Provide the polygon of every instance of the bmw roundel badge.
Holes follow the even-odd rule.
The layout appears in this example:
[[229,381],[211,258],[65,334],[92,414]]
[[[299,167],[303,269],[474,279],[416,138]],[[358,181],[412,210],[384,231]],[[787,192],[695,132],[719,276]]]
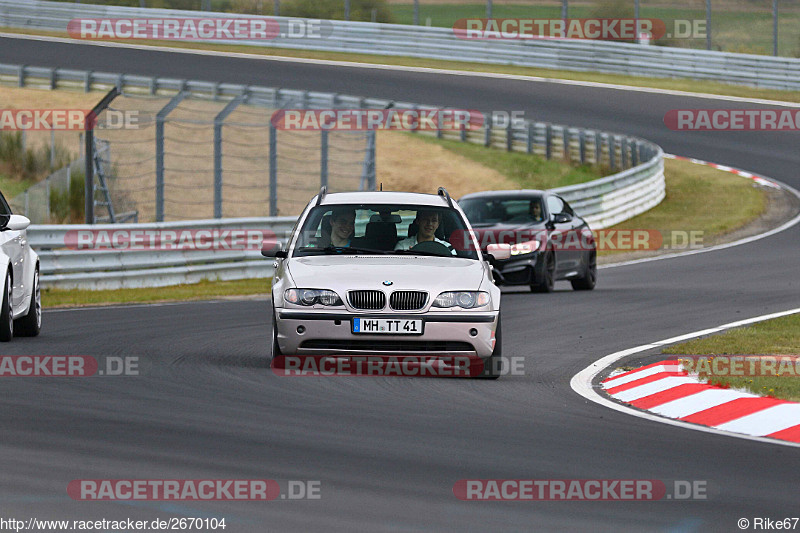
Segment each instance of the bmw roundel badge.
[[393,282],[389,280],[386,280],[381,283],[385,286],[389,286],[393,285]]

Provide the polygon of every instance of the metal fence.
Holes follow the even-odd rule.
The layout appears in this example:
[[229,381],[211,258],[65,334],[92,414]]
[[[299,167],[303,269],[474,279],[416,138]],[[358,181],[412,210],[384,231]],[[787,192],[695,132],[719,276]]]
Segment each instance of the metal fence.
[[83,220],[79,213],[75,214],[73,208],[76,203],[79,207],[83,201],[84,193],[84,177],[83,173],[84,159],[81,157],[32,186],[16,197],[9,199],[9,203],[13,211],[29,218],[33,224],[70,223],[79,223]]
[[[769,88],[792,90],[800,89],[800,59],[775,57],[589,40],[560,40],[544,39],[511,41],[459,39],[450,28],[339,21],[328,21],[330,30],[328,35],[295,36],[288,30],[289,18],[275,17],[282,29],[276,39],[239,41],[239,44],[269,47],[402,56],[523,66],[575,71],[590,71],[640,76],[669,77],[709,80]],[[0,0],[0,26],[65,31],[70,20],[79,17],[109,18],[160,17],[194,17],[196,12],[188,11],[102,6],[41,1],[24,1]],[[225,13],[218,16],[241,17],[250,16]]]
[[297,214],[323,183],[333,191],[373,188],[374,175],[363,176],[364,160],[374,156],[369,149],[369,139],[375,132],[279,131],[271,124],[270,117],[277,107],[305,105],[290,98],[263,100],[244,92],[235,98],[217,97],[182,91],[171,97],[122,96],[115,99],[109,109],[100,114],[98,124],[104,124],[106,115],[131,117],[132,128],[96,128],[94,137],[108,148],[102,159],[109,194],[115,212],[137,212],[140,221],[159,221]]

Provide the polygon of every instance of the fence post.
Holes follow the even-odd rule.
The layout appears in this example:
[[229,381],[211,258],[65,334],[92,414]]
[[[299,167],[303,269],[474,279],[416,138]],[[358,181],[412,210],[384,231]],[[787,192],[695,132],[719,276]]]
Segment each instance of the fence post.
[[94,160],[95,156],[94,137],[94,122],[101,112],[107,108],[110,104],[120,93],[120,88],[115,86],[105,95],[101,101],[96,104],[89,114],[84,125],[85,161],[85,223],[90,224],[95,224],[94,209]]
[[167,115],[176,108],[185,97],[188,94],[182,91],[177,94],[157,113],[155,138],[156,142],[156,196],[155,200],[156,204],[156,221],[161,223],[164,219],[164,125]]
[[616,137],[612,134],[608,134],[607,139],[608,144],[609,160],[609,166],[612,171],[614,171],[616,166],[616,153],[615,155],[616,147]]
[[638,152],[639,144],[635,139],[631,145],[631,166],[634,167],[638,165]]
[[527,140],[526,138],[527,145],[526,150],[528,154],[532,154],[534,150],[534,125],[531,123],[527,123]]
[[247,98],[246,93],[238,96],[228,103],[214,118],[214,218],[222,218],[222,129],[224,121],[235,108]]
[[437,110],[437,129],[436,136],[439,140],[443,138],[442,125],[442,117],[443,111],[441,108]]
[[602,155],[602,137],[600,132],[594,130],[593,137],[595,153],[595,165],[601,165]]
[[584,165],[586,161],[586,139],[585,130],[580,129],[578,137],[579,137],[579,151],[580,161],[581,165]]
[[546,159],[548,160],[552,158],[552,125],[548,123],[546,126],[545,139],[545,151]]
[[277,216],[278,211],[277,206],[277,130],[274,124],[270,121],[269,130],[269,189],[270,193],[269,206],[269,216]]
[[492,124],[491,120],[485,122],[484,127],[484,146],[490,147],[492,143]]
[[360,183],[359,190],[363,190],[374,191],[376,188],[376,149],[375,145],[376,135],[376,130],[369,130],[367,133],[367,145]]
[[508,152],[513,151],[513,134],[512,121],[510,118],[506,127],[506,148]]
[[570,146],[569,129],[567,126],[563,126],[562,129],[563,156],[567,161],[571,161],[570,152]]
[[623,171],[628,167],[628,142],[627,137],[622,136],[621,141],[621,167]]
[[322,129],[320,133],[320,187],[327,187],[328,183],[328,130]]
[[46,184],[45,183],[46,199],[46,209],[45,213],[46,215],[46,219],[49,224],[50,220],[51,207],[50,198],[51,190],[50,177],[52,176],[48,176],[45,180]]

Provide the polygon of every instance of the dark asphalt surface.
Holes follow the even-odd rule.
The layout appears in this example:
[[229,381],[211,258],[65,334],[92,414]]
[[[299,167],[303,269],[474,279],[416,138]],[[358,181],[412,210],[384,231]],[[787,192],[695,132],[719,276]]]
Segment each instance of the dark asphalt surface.
[[[269,334],[268,301],[219,302],[46,312],[43,335],[1,346],[5,354],[138,356],[145,370],[141,377],[115,378],[6,379],[2,381],[0,516],[85,519],[226,516],[229,531],[487,531],[737,531],[738,518],[766,517],[775,519],[798,515],[798,450],[671,427],[615,412],[584,400],[569,388],[570,377],[596,359],[617,350],[757,315],[800,306],[800,226],[747,245],[704,254],[603,270],[593,293],[573,293],[564,282],[551,296],[508,290],[503,299],[504,347],[506,357],[524,357],[525,376],[505,377],[496,382],[390,378],[279,379],[266,366]],[[756,108],[760,105],[522,81],[321,66],[44,43],[0,38],[0,62],[99,70],[323,90],[477,109],[525,110],[527,117],[636,134],[663,145],[665,151],[751,169],[800,188],[798,134],[670,132],[661,121],[667,109],[717,107]],[[321,500],[258,502],[73,502],[65,493],[70,479],[230,479],[321,480]],[[645,479],[706,481],[707,501],[609,502],[461,502],[451,492],[457,479]]]

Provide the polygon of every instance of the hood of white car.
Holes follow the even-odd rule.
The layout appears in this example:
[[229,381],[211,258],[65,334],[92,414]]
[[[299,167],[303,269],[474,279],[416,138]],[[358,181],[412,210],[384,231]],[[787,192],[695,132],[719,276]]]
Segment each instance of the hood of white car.
[[388,255],[383,257],[344,255],[325,255],[290,259],[288,270],[297,287],[335,290],[342,296],[347,290],[368,289],[381,289],[388,292],[394,290],[423,290],[435,293],[450,290],[478,290],[484,275],[483,265],[479,261],[470,259],[423,256]]

